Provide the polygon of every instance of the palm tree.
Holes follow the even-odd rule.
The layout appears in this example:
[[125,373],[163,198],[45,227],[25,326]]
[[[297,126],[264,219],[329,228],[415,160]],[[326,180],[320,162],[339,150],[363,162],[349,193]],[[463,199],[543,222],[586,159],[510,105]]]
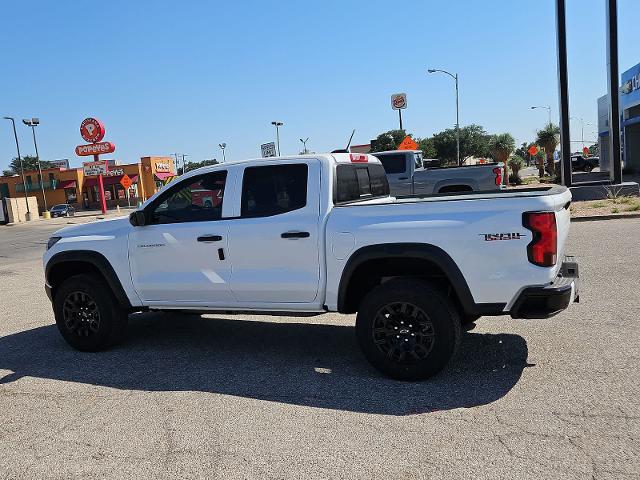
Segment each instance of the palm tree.
[[507,161],[515,149],[515,139],[508,133],[492,135],[489,141],[489,151],[491,152],[491,156],[498,162],[503,162],[505,174],[504,172],[503,183],[508,184],[509,173],[508,170],[508,163]]
[[[545,150],[546,158],[551,176],[555,175],[555,164],[553,158],[553,154],[559,142],[560,130],[558,126],[551,123],[548,123],[545,127],[537,132],[537,136],[536,143]],[[544,176],[544,165],[541,160],[538,165],[539,169],[539,175],[540,177]]]

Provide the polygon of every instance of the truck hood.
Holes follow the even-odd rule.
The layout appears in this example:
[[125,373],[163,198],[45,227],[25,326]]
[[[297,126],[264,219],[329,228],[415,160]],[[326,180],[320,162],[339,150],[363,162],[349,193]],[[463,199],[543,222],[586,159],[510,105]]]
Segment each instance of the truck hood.
[[125,232],[129,232],[132,227],[127,216],[126,216],[109,219],[101,220],[84,224],[69,226],[56,231],[53,235],[64,238],[83,236],[91,236],[98,235],[102,236],[107,235],[111,235],[116,236]]

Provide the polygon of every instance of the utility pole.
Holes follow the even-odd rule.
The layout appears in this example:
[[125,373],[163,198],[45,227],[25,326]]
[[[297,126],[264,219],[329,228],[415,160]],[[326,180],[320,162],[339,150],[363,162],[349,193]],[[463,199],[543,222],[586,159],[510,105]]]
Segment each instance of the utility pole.
[[39,125],[39,118],[32,118],[30,119],[23,119],[24,124],[31,127],[33,136],[34,146],[36,154],[36,157],[40,179],[41,189],[43,197],[44,207],[45,213],[48,209],[45,191],[44,184],[38,150],[36,139],[35,130],[35,126]]
[[181,154],[183,166],[183,173],[186,173],[186,166],[185,157],[189,156],[186,154]]
[[16,130],[15,125],[15,119],[12,117],[2,117],[12,122],[14,136],[16,144],[17,152],[20,165],[23,183],[25,198],[26,206],[27,210],[26,219],[28,221],[32,221],[30,209],[28,201],[27,188],[23,164],[19,148],[19,144]]

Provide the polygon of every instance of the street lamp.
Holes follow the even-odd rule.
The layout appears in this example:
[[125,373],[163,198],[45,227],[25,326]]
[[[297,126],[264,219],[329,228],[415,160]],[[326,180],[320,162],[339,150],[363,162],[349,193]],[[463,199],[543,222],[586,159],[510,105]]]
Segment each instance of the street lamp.
[[570,121],[571,119],[580,121],[581,125],[581,139],[583,150],[585,146],[584,139],[584,127],[585,123],[583,118],[580,117],[570,116]]
[[461,166],[460,151],[460,144],[459,121],[459,97],[458,78],[458,74],[453,74],[447,71],[438,69],[428,69],[427,73],[432,74],[438,72],[448,75],[455,80],[456,102],[456,140],[457,160],[457,164]]
[[225,153],[225,149],[227,145],[227,144],[223,142],[224,143],[220,143],[219,146],[221,148],[223,156],[223,163],[227,162],[226,161]]
[[301,137],[300,140],[303,145],[303,154],[307,154],[308,152],[306,145],[306,143],[309,139],[309,137],[307,137],[307,138],[303,140]]
[[549,122],[549,124],[552,124],[551,119],[551,107],[549,106],[532,106],[530,107],[532,110],[541,108],[546,109],[548,110]]
[[29,222],[31,219],[31,214],[28,201],[27,188],[23,164],[19,148],[19,144],[16,130],[15,125],[15,119],[12,117],[6,117],[2,117],[12,122],[14,136],[20,165],[23,182],[24,191],[27,210],[27,214],[26,218]]
[[272,121],[271,124],[274,125],[276,129],[277,145],[278,156],[280,156],[279,134],[279,127],[282,126],[283,126],[283,122],[277,121]]
[[22,120],[24,124],[31,127],[32,131],[35,150],[41,187],[43,198],[44,206],[44,210],[48,212],[48,209],[45,191],[44,184],[38,150],[36,139],[35,131],[35,127],[39,125],[39,118],[32,118],[30,119],[24,119]]

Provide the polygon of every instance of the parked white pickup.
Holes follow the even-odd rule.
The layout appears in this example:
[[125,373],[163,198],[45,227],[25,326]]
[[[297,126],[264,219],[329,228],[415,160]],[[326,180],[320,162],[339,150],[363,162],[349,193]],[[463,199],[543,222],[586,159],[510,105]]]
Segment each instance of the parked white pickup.
[[472,192],[447,196],[397,199],[391,196],[383,167],[375,157],[361,154],[329,154],[248,160],[201,168],[174,180],[128,217],[63,228],[50,238],[44,258],[47,289],[61,334],[76,349],[91,351],[104,349],[122,337],[129,312],[144,310],[243,311],[297,314],[356,313],[357,340],[370,363],[395,378],[414,379],[430,377],[445,366],[458,347],[462,325],[484,315],[510,315],[517,318],[548,317],[566,308],[577,296],[577,264],[565,258],[565,243],[568,236],[570,192],[562,186],[484,193]]

